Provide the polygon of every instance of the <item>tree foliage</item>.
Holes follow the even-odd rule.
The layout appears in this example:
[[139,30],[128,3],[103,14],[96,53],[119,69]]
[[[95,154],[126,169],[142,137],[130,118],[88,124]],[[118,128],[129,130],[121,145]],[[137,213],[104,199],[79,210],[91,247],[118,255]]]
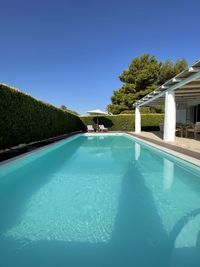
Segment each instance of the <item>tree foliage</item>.
[[187,68],[187,64],[186,60],[182,59],[181,60],[177,60],[175,64],[173,61],[169,60],[161,64],[161,66],[159,76],[158,85],[161,85],[182,71]]
[[187,67],[187,62],[183,59],[178,60],[174,63],[173,61],[169,60],[165,62],[159,62],[155,56],[151,56],[148,54],[144,54],[140,57],[137,57],[133,59],[128,69],[123,71],[119,77],[120,81],[124,83],[120,89],[114,91],[111,97],[111,103],[107,107],[108,112],[115,114],[121,113],[125,111],[127,112],[133,110],[133,103],[152,91],[158,86],[162,84],[169,79],[173,77]]

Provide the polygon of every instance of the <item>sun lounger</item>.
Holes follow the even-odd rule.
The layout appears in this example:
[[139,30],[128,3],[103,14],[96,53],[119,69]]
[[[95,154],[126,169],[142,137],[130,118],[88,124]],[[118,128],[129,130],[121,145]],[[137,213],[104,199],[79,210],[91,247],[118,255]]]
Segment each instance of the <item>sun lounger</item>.
[[105,127],[103,126],[105,125],[99,125],[99,128],[100,132],[107,132],[109,130]]
[[92,125],[87,125],[87,132],[94,132],[94,129]]

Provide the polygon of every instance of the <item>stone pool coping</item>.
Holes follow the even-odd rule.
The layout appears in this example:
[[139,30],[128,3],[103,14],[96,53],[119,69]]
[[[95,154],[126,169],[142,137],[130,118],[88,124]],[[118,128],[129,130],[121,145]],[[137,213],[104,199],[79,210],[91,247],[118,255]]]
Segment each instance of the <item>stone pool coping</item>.
[[42,147],[44,147],[48,145],[61,140],[69,137],[74,135],[82,133],[81,131],[77,131],[75,132],[69,133],[62,135],[46,139],[33,142],[26,144],[20,144],[17,146],[6,149],[0,151],[0,165],[1,163],[3,164],[8,161],[24,155]]
[[147,137],[145,137],[135,133],[126,131],[119,131],[91,133],[86,133],[79,131],[58,136],[35,142],[30,143],[23,146],[17,146],[8,150],[4,152],[0,152],[0,165],[4,164],[29,154],[33,151],[35,151],[48,146],[55,142],[59,141],[78,134],[83,134],[87,136],[92,135],[107,135],[124,134],[137,140],[160,150],[171,155],[179,158],[199,167],[200,167],[200,153],[171,144],[160,141]]
[[175,156],[181,159],[191,163],[199,167],[200,167],[200,153],[193,151],[190,150],[185,148],[179,147],[176,145],[171,144],[161,141],[156,140],[151,138],[142,136],[138,134],[136,134],[132,132],[126,132],[126,134],[131,136],[135,138],[135,139],[143,142],[146,143],[146,144],[154,147],[173,156]]

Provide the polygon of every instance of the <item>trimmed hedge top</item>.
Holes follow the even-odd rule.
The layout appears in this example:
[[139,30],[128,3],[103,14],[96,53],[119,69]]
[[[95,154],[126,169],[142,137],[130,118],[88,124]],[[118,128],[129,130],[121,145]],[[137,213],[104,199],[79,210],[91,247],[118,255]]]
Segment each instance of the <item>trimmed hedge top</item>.
[[16,89],[4,84],[0,84],[0,148],[6,148],[22,143],[27,143],[52,137],[75,131],[83,129],[82,123],[79,117],[69,112],[64,111],[51,105],[35,99],[27,94],[23,93]]

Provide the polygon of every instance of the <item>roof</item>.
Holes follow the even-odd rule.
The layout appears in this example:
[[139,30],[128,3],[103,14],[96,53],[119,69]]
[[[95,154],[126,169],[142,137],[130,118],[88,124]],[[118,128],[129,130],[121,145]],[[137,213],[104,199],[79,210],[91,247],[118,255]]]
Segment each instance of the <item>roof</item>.
[[133,106],[142,106],[148,104],[148,105],[155,104],[162,104],[164,101],[165,93],[168,92],[175,91],[175,96],[176,102],[183,102],[187,100],[195,100],[198,98],[200,101],[200,60],[199,60],[185,70],[180,73],[160,86],[150,93],[145,96],[141,99],[133,104]]

